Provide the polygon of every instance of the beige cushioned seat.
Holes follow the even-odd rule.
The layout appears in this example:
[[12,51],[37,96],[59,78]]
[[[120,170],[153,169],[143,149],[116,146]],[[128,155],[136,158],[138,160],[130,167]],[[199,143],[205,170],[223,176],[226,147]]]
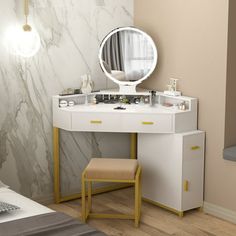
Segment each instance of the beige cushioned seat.
[[138,166],[138,164],[137,160],[127,159],[120,159],[100,158],[93,158],[88,165],[86,169],[86,178],[89,179],[104,179],[125,180],[130,180],[135,178],[136,171]]

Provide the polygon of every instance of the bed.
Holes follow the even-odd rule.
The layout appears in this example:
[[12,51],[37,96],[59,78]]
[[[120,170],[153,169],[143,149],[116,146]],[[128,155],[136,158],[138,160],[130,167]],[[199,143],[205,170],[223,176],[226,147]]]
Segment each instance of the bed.
[[126,79],[125,72],[123,71],[115,70],[111,70],[111,76],[120,81],[126,81]]
[[21,195],[8,188],[4,187],[5,188],[0,188],[0,201],[15,205],[19,207],[19,209],[3,213],[0,213],[0,236],[28,236],[32,235],[43,236],[81,236],[85,235],[96,236],[105,236],[105,234],[85,224],[62,213],[56,212]]

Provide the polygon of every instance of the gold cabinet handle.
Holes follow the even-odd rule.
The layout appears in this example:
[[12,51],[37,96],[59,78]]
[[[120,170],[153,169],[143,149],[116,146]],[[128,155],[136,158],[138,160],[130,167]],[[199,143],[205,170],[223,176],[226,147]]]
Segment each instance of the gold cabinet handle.
[[196,151],[194,150],[199,150],[200,148],[200,146],[193,146],[192,145],[191,150]]
[[145,125],[154,125],[154,122],[144,122],[143,120],[142,124]]
[[90,123],[93,124],[102,124],[102,121],[100,120],[91,120]]
[[189,181],[185,180],[184,183],[184,191],[187,192],[189,191]]

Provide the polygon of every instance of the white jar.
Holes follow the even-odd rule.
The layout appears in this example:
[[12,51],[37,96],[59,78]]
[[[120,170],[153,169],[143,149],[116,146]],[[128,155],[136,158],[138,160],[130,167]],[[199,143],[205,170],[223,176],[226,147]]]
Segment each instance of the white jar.
[[60,104],[60,107],[67,107],[68,106],[68,102],[65,100],[61,100],[59,104]]
[[70,106],[68,107],[72,107],[76,104],[75,103],[74,101],[69,101],[68,105]]

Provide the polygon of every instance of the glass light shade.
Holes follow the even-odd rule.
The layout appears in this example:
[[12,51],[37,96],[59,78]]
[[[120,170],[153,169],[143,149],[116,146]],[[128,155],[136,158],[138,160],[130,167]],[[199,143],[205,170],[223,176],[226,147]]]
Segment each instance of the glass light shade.
[[40,38],[38,33],[33,27],[31,31],[24,31],[22,27],[18,26],[19,27],[14,27],[9,29],[6,34],[5,43],[10,53],[13,54],[24,57],[31,57],[33,56],[39,51],[41,43]]

